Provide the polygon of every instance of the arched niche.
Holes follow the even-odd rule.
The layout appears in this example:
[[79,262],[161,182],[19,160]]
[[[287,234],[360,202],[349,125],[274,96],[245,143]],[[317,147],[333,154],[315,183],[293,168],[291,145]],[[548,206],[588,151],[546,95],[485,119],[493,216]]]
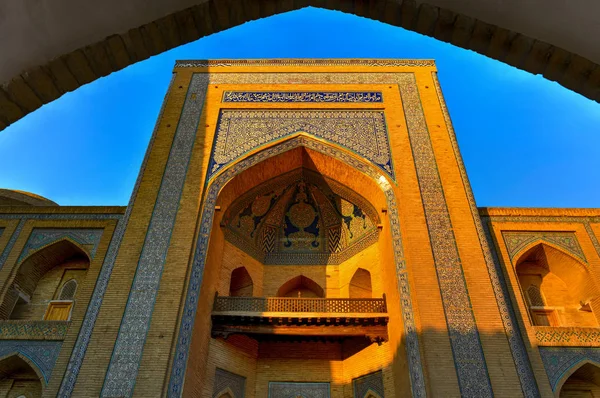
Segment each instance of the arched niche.
[[349,298],[372,298],[372,286],[371,275],[369,271],[362,268],[358,268],[354,274],[350,282],[349,287]]
[[589,271],[580,261],[557,247],[545,243],[539,242],[523,252],[516,262],[516,271],[524,300],[529,310],[532,324],[536,326],[598,327],[598,322],[592,310],[592,301],[598,297],[599,291]]
[[313,298],[323,298],[325,295],[323,288],[313,280],[303,275],[299,275],[286,282],[278,289],[277,294],[278,297],[290,297]]
[[28,398],[37,398],[42,396],[44,385],[43,378],[37,368],[27,360],[19,355],[15,354],[0,360],[0,392],[6,397],[17,397],[24,396]]
[[[68,320],[71,312],[77,289],[72,289],[74,284],[82,282],[89,267],[90,260],[84,249],[68,239],[63,239],[34,252],[19,264],[14,278],[7,290],[3,300],[0,304],[0,319],[29,320]],[[70,298],[60,300],[63,289],[68,282],[67,290],[73,290]]]
[[231,276],[229,292],[229,296],[236,297],[251,297],[253,294],[253,283],[252,279],[250,275],[245,267],[238,267],[232,271]]
[[589,361],[584,361],[573,367],[562,379],[555,392],[555,395],[560,398],[592,398],[600,396],[600,368],[597,363]]

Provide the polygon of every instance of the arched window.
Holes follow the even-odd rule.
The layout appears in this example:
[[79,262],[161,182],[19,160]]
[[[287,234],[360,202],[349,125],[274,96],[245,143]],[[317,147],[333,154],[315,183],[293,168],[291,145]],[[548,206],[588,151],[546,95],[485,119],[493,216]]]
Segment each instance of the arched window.
[[530,306],[535,307],[542,307],[545,305],[545,301],[543,298],[541,291],[539,287],[531,284],[527,290],[528,299],[529,299]]
[[302,275],[300,275],[283,284],[279,289],[277,293],[277,297],[294,297],[305,298],[324,297],[324,290],[316,282],[309,278]]
[[234,270],[231,275],[230,288],[229,295],[235,297],[251,297],[253,294],[253,282],[251,277],[245,267],[239,267]]
[[73,279],[71,279],[64,284],[62,288],[58,299],[61,300],[74,300],[75,295],[78,285],[77,286],[77,281]]
[[[0,305],[0,319],[31,320],[68,320],[71,312],[72,303],[63,302],[55,305],[57,299],[71,301],[76,292],[77,282],[70,283],[71,279],[82,280],[89,266],[89,258],[84,251],[69,240],[64,239],[50,245],[34,253],[21,262],[15,276]],[[57,292],[56,287],[64,286],[62,291]],[[71,298],[60,299],[63,294]],[[61,284],[66,279],[67,283]]]
[[354,274],[350,282],[349,289],[349,298],[372,298],[372,293],[371,276],[370,272],[362,268],[358,268]]

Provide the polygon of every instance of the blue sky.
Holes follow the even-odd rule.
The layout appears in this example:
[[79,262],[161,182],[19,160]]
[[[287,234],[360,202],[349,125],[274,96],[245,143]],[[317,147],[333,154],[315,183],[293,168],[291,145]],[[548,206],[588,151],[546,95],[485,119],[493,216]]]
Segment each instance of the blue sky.
[[315,57],[319,58],[424,58],[436,60],[441,82],[478,206],[558,207],[600,207],[600,105],[549,81],[479,55],[400,28],[343,13],[310,8],[255,21],[202,39],[154,57],[89,84],[47,105],[0,132],[0,187],[30,191],[52,199],[62,205],[126,205],[134,185],[176,59]]

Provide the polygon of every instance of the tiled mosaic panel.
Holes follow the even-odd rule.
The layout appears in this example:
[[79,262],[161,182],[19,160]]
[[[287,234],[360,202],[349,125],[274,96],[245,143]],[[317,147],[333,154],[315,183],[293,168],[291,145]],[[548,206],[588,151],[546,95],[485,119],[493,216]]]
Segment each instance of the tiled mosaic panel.
[[596,345],[600,344],[600,329],[596,328],[568,328],[544,327],[536,326],[534,328],[537,341],[539,345],[553,345],[557,343],[562,345],[577,346]]
[[103,397],[131,396],[140,363],[164,264],[166,257],[183,187],[201,113],[203,108],[208,78],[206,74],[197,74],[192,77],[180,120],[177,127],[144,243],[131,290],[103,388],[102,393]]
[[[363,59],[365,58],[353,59],[349,58],[347,59],[256,59],[202,60],[180,60],[176,61],[175,68],[192,67],[203,67],[254,66],[284,66],[288,65],[297,66],[369,66],[373,67],[398,66],[435,66],[435,60],[419,59]],[[265,83],[256,78],[251,82],[256,83]],[[278,73],[284,77],[288,73]],[[250,74],[255,76],[260,74]]]
[[296,137],[253,155],[237,163],[216,178],[208,188],[208,192],[202,212],[200,228],[195,250],[187,296],[184,307],[169,386],[169,396],[181,396],[198,300],[208,246],[208,240],[212,227],[214,209],[219,191],[228,181],[244,170],[269,158],[299,147],[305,147],[340,160],[377,181],[386,196],[398,283],[402,315],[405,332],[405,342],[413,396],[418,397],[425,396],[425,385],[418,338],[412,305],[412,301],[404,257],[399,222],[398,208],[393,189],[375,168],[334,147],[306,137]]
[[18,224],[15,230],[11,236],[7,244],[4,249],[0,255],[0,270],[4,266],[9,254],[13,247],[20,233],[25,225],[26,220],[24,219],[18,222]]
[[432,71],[432,76],[449,135],[457,161],[465,189],[471,212],[475,225],[496,299],[517,371],[525,398],[539,397],[539,392],[520,330],[517,323],[517,319],[509,299],[509,292],[504,278],[501,264],[494,250],[491,236],[482,223],[458,145],[448,110],[442,95],[442,91],[436,73]]
[[563,376],[586,361],[592,361],[600,364],[600,348],[566,347],[540,347],[539,351],[553,391],[555,391],[558,384]]
[[530,244],[537,241],[543,241],[551,243],[566,250],[568,252],[585,263],[586,258],[574,232],[548,232],[544,231],[536,232],[528,232],[503,232],[502,234],[508,249],[511,260],[514,260],[514,257],[526,247]]
[[472,310],[452,227],[432,145],[425,120],[414,75],[409,75],[400,80],[399,84],[409,132],[409,136],[414,158],[436,269],[449,332],[453,355],[462,396],[467,397],[489,397],[493,396],[479,335]]
[[226,166],[250,151],[281,138],[300,132],[305,132],[343,146],[366,158],[394,179],[394,173],[384,112],[380,111],[340,110],[221,110],[209,170],[209,179]]
[[46,384],[50,378],[62,345],[62,341],[39,341],[17,340],[0,340],[0,358],[13,354],[18,354],[28,359],[36,365],[43,376]]
[[347,188],[317,173],[302,169],[293,171],[272,179],[249,191],[234,202],[228,209],[222,222],[226,227],[226,237],[230,242],[265,264],[318,264],[339,264],[377,241],[379,219],[376,211],[364,198]]
[[246,378],[242,376],[227,371],[219,368],[217,368],[215,372],[215,378],[213,392],[213,398],[219,398],[222,394],[226,392],[230,392],[234,396],[231,398],[244,398],[245,394],[245,386]]
[[317,92],[295,91],[291,92],[275,91],[264,92],[258,91],[224,91],[222,102],[239,102],[243,103],[247,102],[264,103],[294,103],[298,102],[327,103],[379,103],[383,102],[382,92]]
[[376,393],[380,398],[384,398],[384,391],[383,376],[382,371],[378,371],[355,379],[353,381],[354,398],[368,398],[370,392]]
[[269,382],[269,398],[330,398],[330,383],[305,383],[283,382]]
[[31,233],[25,246],[22,251],[18,261],[19,263],[25,259],[31,253],[43,247],[59,241],[63,239],[68,239],[73,241],[88,249],[88,253],[91,259],[94,258],[97,248],[103,233],[103,229],[72,229],[50,228],[34,228]]
[[64,340],[65,337],[71,323],[66,321],[0,321],[0,335],[3,339],[28,340]]

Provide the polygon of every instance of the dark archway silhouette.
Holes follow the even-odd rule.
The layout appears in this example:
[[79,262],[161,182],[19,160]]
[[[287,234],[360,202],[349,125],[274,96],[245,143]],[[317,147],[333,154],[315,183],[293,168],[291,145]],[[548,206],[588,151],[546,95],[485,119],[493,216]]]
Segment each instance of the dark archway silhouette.
[[309,298],[316,297],[323,298],[325,295],[323,288],[311,279],[302,275],[300,275],[291,279],[282,285],[277,292],[277,296],[282,297],[302,297]]
[[251,297],[253,294],[253,282],[251,277],[245,267],[239,267],[234,270],[231,275],[229,294],[229,296],[238,297]]
[[349,298],[372,298],[372,287],[371,276],[370,272],[362,268],[358,268],[354,274],[350,282],[349,289]]
[[17,397],[24,396],[28,398],[38,398],[42,396],[44,384],[42,375],[37,368],[19,355],[15,354],[0,360],[0,381],[2,384],[4,396],[9,397]]

